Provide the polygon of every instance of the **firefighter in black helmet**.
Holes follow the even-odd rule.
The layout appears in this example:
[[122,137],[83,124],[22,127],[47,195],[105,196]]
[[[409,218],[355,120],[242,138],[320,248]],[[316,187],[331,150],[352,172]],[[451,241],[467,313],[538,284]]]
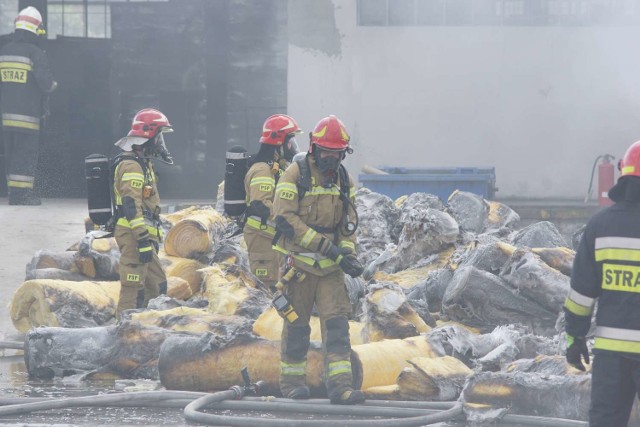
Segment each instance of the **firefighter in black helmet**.
[[5,156],[5,164],[9,201],[9,205],[41,205],[40,199],[33,192],[38,155],[43,96],[54,91],[57,85],[52,76],[46,54],[38,45],[38,37],[45,33],[42,24],[42,17],[36,8],[29,6],[21,11],[15,21],[14,39],[0,50],[0,108],[2,115],[2,121]]

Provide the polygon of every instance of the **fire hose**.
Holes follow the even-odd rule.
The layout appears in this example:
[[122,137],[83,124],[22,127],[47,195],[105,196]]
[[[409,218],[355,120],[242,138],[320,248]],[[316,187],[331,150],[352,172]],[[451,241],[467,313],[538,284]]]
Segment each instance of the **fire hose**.
[[[262,418],[204,413],[199,410],[215,403],[215,410],[260,411],[287,412],[293,414],[324,414],[348,416],[383,416],[396,418],[332,421],[341,425],[352,426],[384,425],[393,426],[422,426],[440,422],[456,420],[462,422],[462,402],[413,402],[391,401],[371,401],[355,406],[339,406],[330,404],[327,399],[313,399],[305,403],[288,399],[271,399],[248,397],[237,400],[236,390],[228,390],[211,394],[173,391],[131,392],[58,399],[44,398],[10,398],[0,399],[0,418],[12,415],[22,415],[37,411],[81,407],[145,407],[184,408],[184,413],[187,420],[209,425],[247,426],[266,425],[290,426],[307,425],[327,425],[327,420],[294,420],[278,418]],[[535,416],[507,414],[497,422],[536,426],[559,427],[585,427],[589,424],[582,421]]]
[[[307,420],[280,418],[262,418],[247,416],[222,415],[202,412],[207,406],[214,410],[254,411],[299,414],[317,414],[347,417],[386,417],[375,419],[358,420],[350,419],[332,420],[333,424],[358,427],[371,426],[423,426],[446,421],[457,421],[464,422],[463,409],[463,402],[368,401],[361,405],[347,406],[329,404],[329,399],[312,399],[305,401],[266,397],[250,397],[260,393],[264,388],[264,382],[251,383],[246,368],[241,372],[245,382],[243,386],[233,386],[229,390],[212,393],[173,391],[128,392],[58,399],[42,398],[0,398],[0,419],[7,416],[22,415],[37,411],[79,407],[147,407],[184,408],[183,412],[187,421],[196,422],[209,425],[244,426],[312,426],[327,425],[327,420]],[[587,426],[587,422],[572,420],[534,416],[506,414],[497,421],[525,425],[555,427],[579,427]]]

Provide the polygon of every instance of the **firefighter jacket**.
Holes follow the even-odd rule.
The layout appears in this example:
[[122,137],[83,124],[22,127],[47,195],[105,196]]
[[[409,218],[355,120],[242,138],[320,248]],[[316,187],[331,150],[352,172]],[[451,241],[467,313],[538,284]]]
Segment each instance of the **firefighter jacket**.
[[[320,276],[324,276],[340,269],[339,265],[332,260],[322,255],[332,242],[339,247],[346,248],[355,254],[356,234],[345,235],[345,225],[349,219],[356,218],[352,207],[340,197],[340,182],[327,187],[322,186],[323,178],[312,156],[307,156],[311,178],[311,186],[300,198],[299,178],[301,173],[299,165],[295,162],[290,165],[280,179],[276,187],[273,213],[279,236],[274,249],[293,257],[294,268]],[[349,175],[349,192],[348,196],[355,205],[355,191],[352,179]],[[344,209],[346,204],[346,214]]]
[[120,155],[125,158],[117,164],[114,174],[114,197],[118,219],[115,226],[131,229],[135,235],[137,240],[142,240],[148,238],[158,241],[162,241],[162,231],[160,227],[160,200],[157,187],[157,180],[150,160],[137,158],[134,153],[127,153]]
[[4,46],[0,52],[0,86],[1,90],[0,101],[0,108],[2,115],[2,124],[4,129],[28,132],[39,132],[42,112],[42,98],[44,94],[52,92],[56,86],[52,76],[46,54],[41,48],[25,39],[19,39],[16,35],[16,39]]
[[640,203],[620,202],[597,213],[588,221],[574,260],[571,278],[571,288],[564,306],[567,334],[577,337],[585,337],[590,328],[592,314],[597,300],[598,306],[595,318],[596,324],[594,349],[632,354],[634,359],[640,357],[640,275]]
[[[255,162],[249,169],[245,176],[244,184],[246,194],[247,212],[247,216],[244,228],[244,233],[255,233],[273,239],[275,232],[275,226],[273,222],[272,208],[277,179],[280,173],[280,169],[274,170],[267,162]],[[250,203],[254,203],[254,207],[257,205],[262,205],[263,209],[268,210],[268,217],[261,216],[257,215]]]

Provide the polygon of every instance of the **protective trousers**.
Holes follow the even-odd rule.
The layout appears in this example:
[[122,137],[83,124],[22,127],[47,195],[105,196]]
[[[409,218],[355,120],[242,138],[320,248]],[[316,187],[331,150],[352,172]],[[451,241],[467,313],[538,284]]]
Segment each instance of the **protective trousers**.
[[140,263],[137,242],[134,234],[131,230],[121,226],[116,226],[115,233],[115,238],[121,253],[120,257],[119,272],[121,285],[120,296],[116,312],[117,318],[123,310],[139,308],[145,308],[150,300],[158,296],[162,293],[166,293],[167,283],[166,275],[160,263],[157,253],[154,247],[152,262],[146,263]]
[[5,168],[9,198],[11,199],[20,198],[33,191],[35,179],[35,173],[38,159],[39,143],[39,134],[35,132],[23,132],[8,130],[4,127],[3,134],[5,164]]
[[589,427],[627,427],[630,414],[636,396],[640,396],[640,361],[631,359],[615,352],[599,351],[594,356],[592,372],[591,395],[591,402],[589,412]]
[[281,362],[280,389],[284,396],[296,387],[305,386],[307,354],[310,342],[310,331],[309,322],[314,302],[320,317],[324,359],[324,379],[329,397],[340,396],[345,390],[353,388],[353,379],[350,358],[351,349],[349,337],[348,317],[351,311],[350,301],[344,281],[344,275],[340,270],[324,276],[306,275],[302,280],[289,283],[284,290],[299,318],[293,324],[285,320],[281,340]]
[[244,238],[247,245],[250,266],[251,272],[267,286],[272,287],[276,284],[279,278],[280,267],[282,259],[282,255],[278,252],[272,249],[272,237],[268,237],[260,234],[250,229],[245,228]]

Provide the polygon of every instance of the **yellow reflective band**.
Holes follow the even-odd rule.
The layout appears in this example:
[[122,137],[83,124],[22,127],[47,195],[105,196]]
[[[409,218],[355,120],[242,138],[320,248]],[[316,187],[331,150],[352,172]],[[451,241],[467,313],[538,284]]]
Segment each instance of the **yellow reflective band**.
[[329,188],[325,188],[321,186],[313,186],[305,195],[317,196],[322,195],[328,195],[339,196],[340,194],[339,189],[334,187]]
[[16,181],[11,180],[7,182],[8,187],[19,188],[33,188],[33,182],[30,182]]
[[626,249],[607,248],[603,249],[595,249],[595,260],[599,262],[607,260],[622,261],[636,261],[640,262],[640,249]]
[[147,246],[149,247],[143,247],[138,249],[140,253],[141,252],[147,252],[152,250],[151,246]]
[[2,121],[3,126],[14,127],[30,129],[34,130],[38,130],[41,128],[40,127],[39,123],[34,123],[14,120],[10,120],[4,119]]
[[131,273],[126,275],[126,281],[135,282],[139,282],[140,280],[140,276],[136,274],[131,274]]
[[630,174],[635,172],[635,167],[633,166],[624,166],[621,171],[623,175]]
[[640,293],[640,266],[633,266],[604,263],[603,268],[602,289],[614,291],[622,291]]
[[343,240],[339,243],[339,247],[342,248],[347,248],[352,250],[352,252],[355,252],[355,244],[352,242],[347,240]]
[[355,199],[356,191],[354,187],[350,187],[349,196],[349,197],[353,199],[354,197]]
[[248,225],[254,229],[266,232],[266,233],[271,235],[275,235],[276,231],[274,227],[267,224],[263,227],[261,222],[255,219],[256,218],[248,217],[246,223]]
[[329,369],[328,376],[330,377],[341,374],[346,373],[351,373],[352,371],[351,365],[350,361],[340,361],[334,362],[329,363]]
[[5,61],[1,61],[0,64],[0,70],[9,69],[17,69],[29,71],[32,71],[32,65],[27,63],[19,62]]
[[142,217],[137,217],[139,218],[135,218],[129,222],[130,227],[134,228],[137,227],[144,225],[144,218]]
[[579,316],[591,316],[593,309],[593,307],[589,307],[583,306],[573,301],[569,298],[567,298],[564,305],[565,308],[572,313]]
[[296,184],[287,182],[280,182],[276,187],[276,192],[284,191],[288,191],[292,192],[296,194],[298,193],[297,186]]
[[[131,229],[136,228],[144,224],[144,219],[141,220],[137,219],[133,220],[131,223],[124,217],[122,217],[117,220],[117,225],[127,228]],[[158,237],[162,236],[162,230],[153,226],[146,225],[146,230],[150,235]],[[131,224],[136,220],[136,226]],[[139,224],[138,221],[142,221]]]
[[303,236],[300,243],[303,247],[307,248],[317,234],[317,233],[314,229],[309,228],[305,234]]
[[298,254],[287,250],[278,245],[273,245],[272,248],[273,249],[284,254],[292,255],[294,259],[298,261],[308,265],[312,267],[318,267],[322,269],[334,266],[336,265],[336,262],[328,258],[325,258],[318,260],[314,258]]
[[636,353],[640,353],[640,342],[605,338],[600,337],[596,337],[593,348],[596,349],[606,350],[620,352]]
[[252,178],[250,182],[250,186],[256,185],[259,184],[268,184],[275,185],[275,179],[271,177],[254,177],[256,178]]
[[144,181],[144,176],[142,173],[134,172],[127,172],[129,173],[124,173],[122,176],[122,181],[133,180],[139,180]]
[[281,362],[281,374],[286,375],[297,376],[301,376],[305,375],[306,367],[306,362],[291,364],[285,362]]

